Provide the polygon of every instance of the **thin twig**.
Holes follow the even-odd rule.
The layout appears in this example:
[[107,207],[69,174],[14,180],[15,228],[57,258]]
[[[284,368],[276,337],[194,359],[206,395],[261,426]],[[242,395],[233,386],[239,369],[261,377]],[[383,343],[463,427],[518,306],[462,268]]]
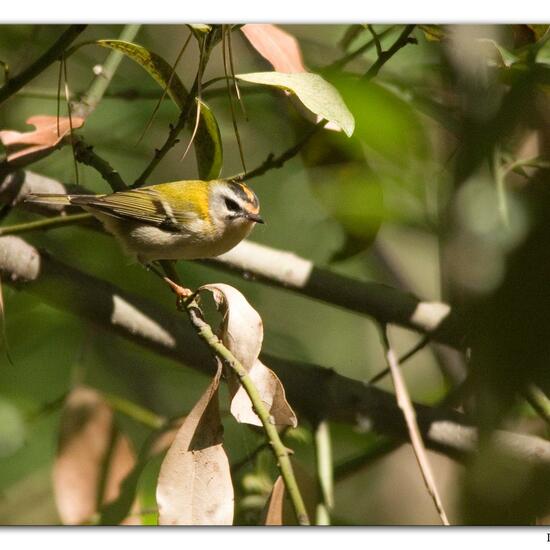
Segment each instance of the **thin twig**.
[[184,43],[178,54],[174,63],[171,70],[170,76],[164,89],[162,95],[158,98],[157,103],[154,108],[145,127],[137,141],[136,145],[140,143],[143,138],[150,127],[154,119],[156,114],[162,103],[162,101],[168,97],[168,91],[176,74],[176,70],[177,66],[187,47],[194,33],[190,32],[188,37]]
[[334,506],[334,488],[332,447],[330,433],[330,427],[327,420],[323,420],[317,426],[315,430],[315,441],[316,461],[317,479],[320,491],[320,500],[317,504],[316,511],[316,525],[330,525],[330,519],[332,510]]
[[395,389],[398,406],[402,410],[407,426],[412,446],[424,480],[427,489],[435,505],[438,514],[441,520],[444,525],[450,525],[439,495],[420,432],[416,418],[416,414],[413,406],[396,357],[394,352],[390,345],[387,333],[387,326],[383,326],[381,331],[383,344],[385,349],[387,363],[390,369]]
[[370,80],[376,76],[385,63],[391,59],[397,52],[412,40],[408,37],[413,31],[416,25],[407,25],[399,36],[395,43],[386,51],[381,52],[377,59],[362,78],[365,81]]
[[377,33],[375,31],[372,25],[368,24],[367,28],[371,34],[375,45],[378,57],[382,56],[382,49],[379,37]]
[[87,25],[71,25],[58,39],[50,48],[25,70],[15,77],[10,79],[0,90],[0,105],[13,95],[57,60],[58,60],[65,50],[85,29]]
[[185,307],[192,324],[200,338],[208,345],[213,353],[228,366],[236,372],[242,385],[251,401],[255,412],[261,420],[267,438],[278,463],[280,471],[300,525],[310,525],[306,508],[295,477],[288,450],[282,442],[276,427],[271,421],[269,412],[266,408],[257,389],[245,368],[223,344],[215,334],[210,326],[205,320],[196,300],[195,296],[186,302]]
[[[407,352],[401,356],[398,360],[399,365],[403,365],[407,360],[414,356],[417,352],[421,350],[430,342],[430,338],[428,336],[424,336]],[[369,384],[373,384],[377,382],[383,378],[391,372],[389,367],[386,367],[371,378],[366,382]]]
[[[323,71],[330,71],[342,69],[346,65],[351,61],[360,55],[364,53],[370,49],[374,46],[376,41],[372,40],[361,46],[352,52],[347,54],[333,62],[329,65],[323,68]],[[395,27],[391,26],[383,31],[378,35],[379,41],[393,31]]]
[[251,171],[235,175],[226,179],[229,181],[236,181],[234,182],[246,181],[264,174],[268,171],[275,168],[280,168],[289,160],[296,156],[314,135],[329,122],[326,120],[322,120],[312,127],[310,131],[303,136],[301,140],[278,156],[276,157],[272,154],[268,155],[265,161],[259,166]]
[[91,214],[83,213],[84,214],[79,214],[59,216],[8,226],[0,227],[0,236],[19,234],[40,230],[42,231],[70,225],[84,223],[95,218]]
[[[78,166],[76,157],[75,146],[75,140],[73,124],[72,120],[73,116],[72,108],[70,100],[70,94],[69,90],[68,81],[67,65],[65,56],[62,56],[61,62],[63,69],[64,87],[65,97],[68,115],[70,131],[70,139],[73,156],[73,160],[75,173],[75,182],[77,186],[79,183],[79,179]],[[58,136],[59,134],[59,116],[57,120],[58,126]]]
[[226,26],[222,26],[222,52],[224,72],[227,92],[230,108],[233,128],[239,151],[240,159],[245,173],[247,172],[244,156],[242,144],[236,120],[236,116],[228,73],[227,67],[226,50],[226,34],[227,36]]

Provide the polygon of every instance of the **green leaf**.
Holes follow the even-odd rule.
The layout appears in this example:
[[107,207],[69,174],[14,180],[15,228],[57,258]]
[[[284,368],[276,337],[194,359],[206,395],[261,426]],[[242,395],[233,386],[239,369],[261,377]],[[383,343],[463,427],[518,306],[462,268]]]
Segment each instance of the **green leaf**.
[[353,115],[347,107],[337,89],[317,74],[311,73],[283,73],[269,72],[250,73],[235,75],[238,79],[248,82],[272,86],[286,90],[296,95],[306,108],[314,113],[335,124],[343,130],[348,137],[354,133],[355,121]]
[[163,89],[167,89],[167,93],[177,106],[181,109],[187,97],[187,91],[179,78],[175,73],[171,79],[172,71],[172,67],[164,58],[140,45],[134,43],[113,39],[103,39],[95,42],[100,46],[119,51],[137,63],[151,75],[154,79]]
[[220,131],[216,120],[211,110],[205,103],[200,101],[201,116],[197,132],[194,143],[197,161],[199,175],[200,179],[209,180],[218,178],[221,171],[223,160],[223,152]]
[[[95,43],[103,47],[113,49],[121,52],[144,68],[162,88],[166,90],[168,95],[178,107],[182,108],[187,98],[188,92],[179,77],[173,71],[172,67],[164,58],[140,45],[120,40],[109,39],[95,41]],[[199,178],[205,180],[218,178],[221,172],[223,160],[223,151],[220,132],[217,122],[212,112],[206,104],[201,102],[201,110],[199,126],[194,142],[198,168]],[[195,121],[194,117],[190,117],[190,125]]]

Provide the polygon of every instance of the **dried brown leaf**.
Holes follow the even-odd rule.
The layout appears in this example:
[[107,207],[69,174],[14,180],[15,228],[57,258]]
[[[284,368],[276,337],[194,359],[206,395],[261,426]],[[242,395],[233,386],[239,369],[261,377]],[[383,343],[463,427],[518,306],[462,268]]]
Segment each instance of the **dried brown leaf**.
[[304,66],[300,47],[296,38],[275,25],[269,24],[247,24],[240,28],[253,47],[271,64],[276,71],[286,73],[308,72]]
[[[104,505],[118,497],[121,482],[132,469],[135,463],[135,456],[128,439],[116,431],[112,410],[97,391],[81,386],[72,391],[67,399],[62,418],[58,453],[54,464],[53,477],[54,493],[57,507],[62,523],[72,525],[88,523],[98,511],[99,489],[104,479],[103,500]],[[128,520],[124,523],[139,523],[136,519]]]
[[283,526],[284,496],[285,498],[285,485],[282,476],[278,476],[274,484],[269,499],[264,524],[271,526]]
[[26,165],[45,156],[64,143],[66,137],[70,135],[72,125],[73,130],[83,126],[85,119],[81,117],[59,117],[47,115],[37,115],[27,119],[26,123],[35,127],[35,130],[27,132],[20,132],[12,130],[0,130],[0,140],[7,149],[7,161],[14,166],[21,166]]
[[[254,384],[258,390],[276,425],[289,425],[295,427],[297,423],[296,415],[286,400],[284,388],[275,373],[263,364],[258,358],[261,349],[263,338],[263,325],[261,317],[238,290],[226,284],[204,285],[201,289],[211,291],[218,306],[224,317],[221,334],[221,341],[241,363],[248,372]],[[232,397],[231,406],[231,414],[240,422],[261,426],[261,421],[254,411],[250,399],[234,375],[230,376],[229,381],[230,392]]]
[[233,520],[234,506],[234,495],[228,458],[222,445],[222,436],[223,430],[220,418],[218,400],[218,390],[221,373],[220,367],[209,387],[186,418],[167,454],[162,464],[157,485],[157,500],[159,512],[159,525],[231,525]]

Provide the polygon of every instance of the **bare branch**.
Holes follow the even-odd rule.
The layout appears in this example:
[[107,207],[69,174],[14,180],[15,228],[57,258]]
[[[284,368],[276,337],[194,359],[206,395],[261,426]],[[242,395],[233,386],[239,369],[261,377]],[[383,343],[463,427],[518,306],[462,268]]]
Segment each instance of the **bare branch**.
[[[208,348],[203,343],[198,345],[193,328],[183,323],[178,315],[138,296],[126,292],[107,282],[81,272],[39,252],[19,237],[0,237],[0,275],[5,283],[27,290],[55,308],[72,313],[108,331],[126,338],[198,371],[211,373],[214,367]],[[261,359],[274,370],[283,382],[288,400],[302,416],[315,422],[324,419],[356,425],[369,425],[374,431],[407,441],[407,431],[402,414],[396,405],[394,395],[340,375],[329,369],[318,366],[279,358],[262,354]],[[457,459],[476,451],[478,433],[460,414],[415,404],[420,431],[427,446]],[[517,458],[535,464],[550,464],[550,442],[537,437],[501,431],[497,431],[494,438],[501,448]]]

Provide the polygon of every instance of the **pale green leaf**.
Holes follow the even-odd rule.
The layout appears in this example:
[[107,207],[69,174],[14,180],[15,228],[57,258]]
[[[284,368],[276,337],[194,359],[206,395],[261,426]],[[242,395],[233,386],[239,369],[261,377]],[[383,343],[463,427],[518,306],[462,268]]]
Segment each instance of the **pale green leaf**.
[[345,132],[348,137],[352,136],[355,126],[355,120],[336,88],[318,75],[313,73],[294,73],[261,72],[235,75],[237,79],[247,82],[272,86],[288,91],[296,95],[303,104],[312,112],[335,124]]

